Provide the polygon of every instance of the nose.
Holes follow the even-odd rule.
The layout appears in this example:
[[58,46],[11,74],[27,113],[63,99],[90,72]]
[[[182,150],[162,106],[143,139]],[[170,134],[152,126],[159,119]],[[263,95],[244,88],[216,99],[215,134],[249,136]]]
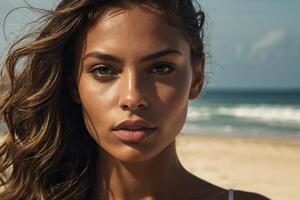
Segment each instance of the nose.
[[148,102],[146,98],[146,90],[143,90],[145,83],[142,79],[142,78],[138,76],[136,72],[128,72],[124,74],[122,78],[124,79],[121,81],[121,85],[120,96],[119,105],[122,110],[130,111],[134,111],[142,109],[144,109],[148,106]]

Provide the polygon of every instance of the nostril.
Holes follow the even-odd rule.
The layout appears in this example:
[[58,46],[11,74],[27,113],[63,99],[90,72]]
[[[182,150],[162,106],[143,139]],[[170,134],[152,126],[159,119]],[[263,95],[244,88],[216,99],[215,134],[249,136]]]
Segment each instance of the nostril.
[[143,103],[139,103],[141,104],[135,105],[124,104],[121,106],[122,110],[129,110],[144,109],[146,106],[147,108],[147,105]]
[[126,105],[122,105],[122,109],[124,110],[128,110],[129,107]]
[[138,108],[144,108],[146,106],[144,104],[140,104],[139,103]]

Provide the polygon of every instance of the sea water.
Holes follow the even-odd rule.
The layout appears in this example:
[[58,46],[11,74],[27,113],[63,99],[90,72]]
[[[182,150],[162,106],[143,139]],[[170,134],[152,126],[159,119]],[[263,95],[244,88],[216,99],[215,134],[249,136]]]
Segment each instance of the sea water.
[[202,134],[200,133],[229,134],[248,134],[258,135],[295,136],[300,137],[300,91],[292,90],[287,91],[247,90],[226,91],[216,90],[207,90],[196,100],[190,102],[189,105],[186,123],[183,129],[183,133]]
[[[187,118],[186,122],[182,130],[183,134],[205,134],[209,133],[218,134],[258,135],[262,136],[266,135],[287,136],[293,136],[300,137],[300,91],[263,91],[247,90],[233,91],[211,90],[207,90],[196,100],[189,102]],[[6,127],[0,124],[0,132],[2,132]]]

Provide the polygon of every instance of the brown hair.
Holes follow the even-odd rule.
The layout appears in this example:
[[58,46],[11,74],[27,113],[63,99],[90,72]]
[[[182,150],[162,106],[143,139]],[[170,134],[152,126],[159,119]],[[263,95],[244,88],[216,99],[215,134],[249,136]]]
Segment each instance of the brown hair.
[[[103,11],[112,7],[124,9],[131,5],[139,5],[162,14],[164,18],[184,32],[191,45],[192,61],[197,63],[203,55],[203,31],[204,15],[199,6],[197,12],[191,0],[63,0],[53,11],[37,10],[43,12],[42,23],[37,30],[25,36],[14,44],[9,51],[2,70],[6,70],[9,78],[9,89],[1,96],[0,107],[0,116],[7,126],[8,130],[5,141],[0,147],[0,185],[5,189],[0,194],[0,199],[7,200],[27,199],[31,200],[40,199],[38,200],[86,199],[95,180],[95,173],[97,145],[87,132],[82,117],[81,106],[73,101],[68,92],[67,81],[74,73],[73,52],[77,37],[81,32],[97,20]],[[22,64],[21,69],[16,66]]]

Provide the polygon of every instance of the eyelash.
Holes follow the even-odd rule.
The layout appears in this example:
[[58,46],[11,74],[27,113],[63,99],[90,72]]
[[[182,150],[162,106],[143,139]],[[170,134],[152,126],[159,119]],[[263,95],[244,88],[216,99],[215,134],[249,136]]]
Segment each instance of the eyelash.
[[[113,73],[112,67],[104,65],[98,65],[92,69],[91,72],[92,73],[97,74],[97,76],[115,75],[117,75],[114,71]],[[155,69],[155,67],[160,66],[167,66],[169,70],[166,72],[157,72],[164,75],[165,75],[170,73],[175,70],[171,65],[173,64],[165,63],[158,63],[160,64],[155,64],[153,68],[152,66],[152,69]],[[101,70],[106,69],[106,70],[109,69],[111,73],[103,73],[105,74],[99,73],[99,70],[103,69]],[[165,67],[164,69],[166,69]]]

